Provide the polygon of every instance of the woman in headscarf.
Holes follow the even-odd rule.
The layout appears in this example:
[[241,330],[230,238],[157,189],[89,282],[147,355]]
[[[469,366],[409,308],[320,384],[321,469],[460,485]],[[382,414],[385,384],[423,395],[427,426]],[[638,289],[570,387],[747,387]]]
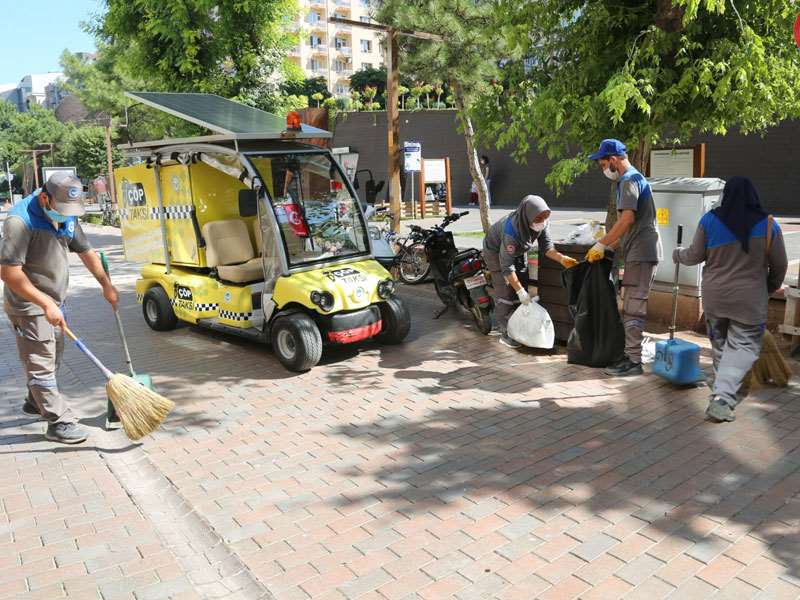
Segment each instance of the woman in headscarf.
[[541,197],[530,195],[524,198],[516,210],[493,224],[484,240],[483,254],[491,274],[495,295],[495,316],[501,343],[516,349],[521,345],[509,337],[506,332],[508,321],[518,303],[527,304],[531,301],[527,290],[529,281],[527,263],[527,254],[538,241],[539,257],[546,256],[568,268],[576,265],[577,261],[556,251],[550,238],[548,222],[551,212],[548,205]]
[[746,394],[742,389],[743,380],[760,354],[767,317],[769,296],[781,286],[787,270],[787,256],[780,226],[762,209],[754,184],[746,177],[733,177],[725,185],[721,206],[702,216],[690,248],[677,248],[673,254],[673,262],[691,266],[705,262],[702,283],[703,304],[709,337],[713,350],[714,378],[712,395],[706,413],[709,419],[718,422],[735,420],[734,408]]

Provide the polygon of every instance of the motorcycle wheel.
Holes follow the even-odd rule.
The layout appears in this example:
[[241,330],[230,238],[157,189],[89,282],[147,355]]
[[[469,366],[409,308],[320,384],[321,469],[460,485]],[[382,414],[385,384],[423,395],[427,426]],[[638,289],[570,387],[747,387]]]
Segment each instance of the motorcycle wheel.
[[422,282],[428,277],[431,267],[427,259],[424,245],[420,244],[416,244],[401,253],[398,257],[398,274],[401,281],[407,284],[417,284]]
[[478,329],[482,334],[487,335],[489,334],[492,328],[493,312],[491,306],[482,307],[473,305],[470,309],[470,313],[471,313]]

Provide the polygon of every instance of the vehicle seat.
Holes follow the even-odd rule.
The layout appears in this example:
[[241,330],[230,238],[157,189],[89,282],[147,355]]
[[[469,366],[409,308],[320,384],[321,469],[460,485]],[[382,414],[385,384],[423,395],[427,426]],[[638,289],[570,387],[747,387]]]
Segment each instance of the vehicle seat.
[[260,258],[256,257],[250,239],[247,226],[243,220],[222,220],[206,223],[203,228],[203,236],[206,242],[206,258],[208,267],[215,267],[220,278],[224,280],[236,283],[244,283],[263,280],[262,264]]

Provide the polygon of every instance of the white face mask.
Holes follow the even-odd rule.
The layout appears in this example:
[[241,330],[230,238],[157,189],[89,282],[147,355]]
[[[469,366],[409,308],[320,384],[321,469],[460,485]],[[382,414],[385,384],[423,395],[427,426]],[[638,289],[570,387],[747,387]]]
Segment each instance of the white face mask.
[[620,175],[618,171],[611,171],[609,167],[607,167],[607,168],[603,170],[604,175],[609,179],[613,181],[616,181],[620,179]]
[[531,226],[531,230],[535,232],[540,232],[542,231],[546,228],[547,224],[547,220],[546,220],[539,223],[533,223]]

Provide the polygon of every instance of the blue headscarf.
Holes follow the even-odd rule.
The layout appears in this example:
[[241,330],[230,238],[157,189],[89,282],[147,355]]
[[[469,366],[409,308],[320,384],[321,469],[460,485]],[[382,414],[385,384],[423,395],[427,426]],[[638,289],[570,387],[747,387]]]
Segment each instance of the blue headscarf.
[[712,211],[740,242],[744,251],[749,253],[749,241],[753,227],[769,216],[761,206],[758,194],[753,183],[749,178],[736,176],[730,179],[725,186],[721,206]]

